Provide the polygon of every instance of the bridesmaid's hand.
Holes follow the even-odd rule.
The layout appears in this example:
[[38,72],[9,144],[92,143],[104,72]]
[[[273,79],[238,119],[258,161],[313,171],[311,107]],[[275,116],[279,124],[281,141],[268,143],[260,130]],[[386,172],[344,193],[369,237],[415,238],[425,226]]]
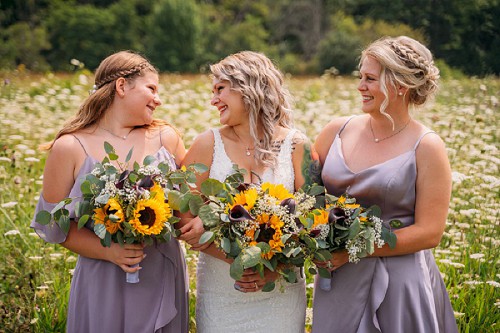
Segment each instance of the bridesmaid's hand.
[[245,269],[243,276],[240,280],[236,281],[234,286],[236,290],[243,292],[255,292],[260,291],[265,284],[269,282],[274,282],[279,278],[280,274],[276,272],[273,272],[266,268],[265,267],[264,273],[264,277],[261,277],[260,273],[251,269]]
[[332,254],[332,258],[330,260],[326,261],[314,261],[317,267],[327,268],[330,272],[336,270],[341,267],[349,261],[349,256],[347,251],[346,250],[342,250],[342,251],[333,252]]
[[142,268],[138,266],[132,267],[131,266],[139,264],[146,256],[143,250],[145,245],[141,244],[126,244],[122,246],[117,243],[112,243],[108,249],[107,247],[106,256],[107,260],[117,265],[124,271],[128,273],[134,273]]
[[181,235],[177,238],[184,241],[191,245],[191,249],[194,250],[201,251],[209,247],[211,243],[207,242],[203,244],[198,243],[202,235],[205,231],[203,223],[199,217],[194,217],[183,225],[180,229]]

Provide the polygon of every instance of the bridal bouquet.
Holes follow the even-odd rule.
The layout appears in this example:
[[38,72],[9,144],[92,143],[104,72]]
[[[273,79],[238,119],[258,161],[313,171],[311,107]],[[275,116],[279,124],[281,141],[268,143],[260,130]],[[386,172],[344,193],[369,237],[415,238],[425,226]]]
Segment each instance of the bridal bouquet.
[[[287,282],[296,282],[297,278],[294,267],[302,267],[304,263],[304,256],[303,245],[298,237],[299,227],[297,223],[297,217],[310,210],[314,202],[314,198],[308,202],[296,194],[290,192],[282,185],[277,185],[265,182],[261,184],[243,184],[242,170],[235,169],[238,171],[227,178],[225,182],[220,182],[214,179],[207,179],[201,186],[201,192],[207,200],[205,205],[199,209],[199,215],[207,231],[201,236],[200,243],[212,241],[230,258],[234,259],[230,267],[230,276],[236,280],[241,278],[245,269],[254,268],[262,274],[265,267],[272,271],[279,272]],[[270,291],[274,289],[276,283],[272,282],[264,286],[263,291]]]
[[[101,245],[110,247],[112,241],[122,245],[127,244],[142,243],[149,245],[155,242],[167,242],[176,231],[172,225],[180,219],[173,215],[173,209],[180,209],[169,201],[171,197],[176,203],[181,195],[180,191],[187,192],[189,188],[187,184],[194,183],[196,166],[180,170],[172,170],[166,162],[156,163],[154,156],[147,156],[141,165],[134,163],[132,171],[126,168],[132,154],[131,148],[124,163],[119,162],[114,149],[109,143],[105,142],[104,147],[107,155],[101,163],[97,163],[91,172],[86,175],[81,185],[82,197],[80,201],[76,202],[74,209],[78,222],[78,228],[82,228],[91,218],[91,225],[95,233],[101,240]],[[37,214],[36,219],[38,223],[47,224],[54,220],[60,226],[63,231],[68,232],[70,225],[70,213],[66,206],[76,198],[65,198],[51,212],[41,211]],[[131,274],[127,273],[127,282],[135,283],[139,281],[138,272]],[[118,168],[110,162],[116,161]]]
[[[391,230],[384,226],[383,222],[380,218],[381,212],[379,206],[373,206],[365,208],[356,203],[356,199],[346,194],[336,197],[325,193],[321,186],[313,186],[314,191],[321,203],[300,219],[303,229],[299,236],[305,245],[306,257],[313,260],[326,261],[331,259],[331,252],[338,250],[347,250],[349,257],[349,262],[356,263],[362,258],[373,253],[376,246],[380,248],[386,243],[393,249],[396,242],[396,236]],[[320,287],[324,290],[329,290],[331,274],[326,268],[319,268],[320,280]],[[390,222],[390,226],[396,227],[400,226],[400,221],[394,220]],[[316,273],[313,269],[312,273]]]

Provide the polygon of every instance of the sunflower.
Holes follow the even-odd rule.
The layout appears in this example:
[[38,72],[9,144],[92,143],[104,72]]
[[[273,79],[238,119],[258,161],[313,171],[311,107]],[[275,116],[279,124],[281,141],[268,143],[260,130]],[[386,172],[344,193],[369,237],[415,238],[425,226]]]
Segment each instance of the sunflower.
[[162,186],[156,183],[154,183],[153,187],[150,188],[151,198],[152,198],[160,202],[160,203],[164,203],[165,202],[165,198],[164,191]]
[[[124,215],[123,210],[119,202],[112,197],[104,207],[94,209],[94,224],[104,224],[107,231],[111,234],[115,234],[118,230],[122,230],[122,223],[124,220]],[[109,218],[109,215],[114,215],[114,218]]]
[[360,205],[355,203],[344,203],[346,202],[346,198],[345,196],[341,196],[338,200],[338,203],[343,207],[350,209],[355,209],[360,207]]
[[172,214],[169,205],[164,203],[159,202],[155,199],[149,199],[147,200],[139,200],[134,211],[130,224],[135,231],[143,235],[155,235],[160,234],[164,227],[164,224]]
[[233,199],[234,200],[233,204],[229,206],[229,209],[232,209],[234,206],[239,205],[244,206],[247,210],[251,210],[254,206],[256,202],[258,197],[258,193],[256,189],[255,188],[251,188],[247,190],[246,190],[235,195]]
[[318,215],[314,214],[314,222],[311,228],[313,229],[319,226],[319,225],[323,225],[328,223],[328,219],[329,211],[325,210],[320,210]]
[[281,201],[282,200],[289,198],[293,198],[293,194],[288,191],[284,186],[283,184],[273,184],[266,182],[261,185],[262,190],[265,192],[267,191],[270,195]]

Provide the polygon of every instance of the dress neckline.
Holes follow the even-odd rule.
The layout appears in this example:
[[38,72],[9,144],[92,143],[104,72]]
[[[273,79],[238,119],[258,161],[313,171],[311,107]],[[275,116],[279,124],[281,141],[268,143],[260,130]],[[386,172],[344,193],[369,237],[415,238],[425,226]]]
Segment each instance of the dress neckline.
[[409,150],[393,157],[389,159],[379,163],[377,163],[364,169],[360,170],[356,172],[351,169],[347,163],[344,156],[342,148],[342,140],[339,135],[340,134],[337,134],[335,139],[337,146],[338,155],[339,155],[342,162],[348,171],[352,173],[353,174],[360,174],[371,170],[381,166],[407,155],[415,152],[415,150]]
[[[82,175],[82,174],[84,167],[87,163],[91,163],[91,165],[94,165],[99,162],[97,159],[92,156],[88,154],[87,154],[81,166],[77,175],[76,179],[79,179]],[[152,156],[158,157],[157,156],[163,151],[164,151],[172,158],[173,158],[172,154],[163,146],[161,146]]]

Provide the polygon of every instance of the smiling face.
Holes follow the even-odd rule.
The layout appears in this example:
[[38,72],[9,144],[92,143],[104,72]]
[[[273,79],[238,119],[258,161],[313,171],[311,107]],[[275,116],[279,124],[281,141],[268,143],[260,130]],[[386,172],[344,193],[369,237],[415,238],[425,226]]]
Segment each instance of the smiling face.
[[151,124],[153,117],[154,110],[162,103],[158,95],[158,87],[159,83],[158,74],[151,72],[146,72],[145,74],[129,81],[127,80],[124,87],[125,104],[130,111],[130,117],[137,123],[136,126]]
[[358,85],[358,89],[362,95],[363,101],[362,110],[367,113],[380,112],[381,106],[386,98],[382,90],[381,81],[381,64],[373,58],[368,56],[369,57],[365,57],[360,68],[360,81]]
[[211,104],[217,108],[219,112],[220,122],[223,125],[227,125],[231,126],[240,125],[243,123],[248,123],[249,114],[245,107],[242,94],[241,93],[231,89],[230,81],[224,80],[219,80],[218,78],[214,78],[213,83],[213,90],[212,88],[213,96],[211,102]]

